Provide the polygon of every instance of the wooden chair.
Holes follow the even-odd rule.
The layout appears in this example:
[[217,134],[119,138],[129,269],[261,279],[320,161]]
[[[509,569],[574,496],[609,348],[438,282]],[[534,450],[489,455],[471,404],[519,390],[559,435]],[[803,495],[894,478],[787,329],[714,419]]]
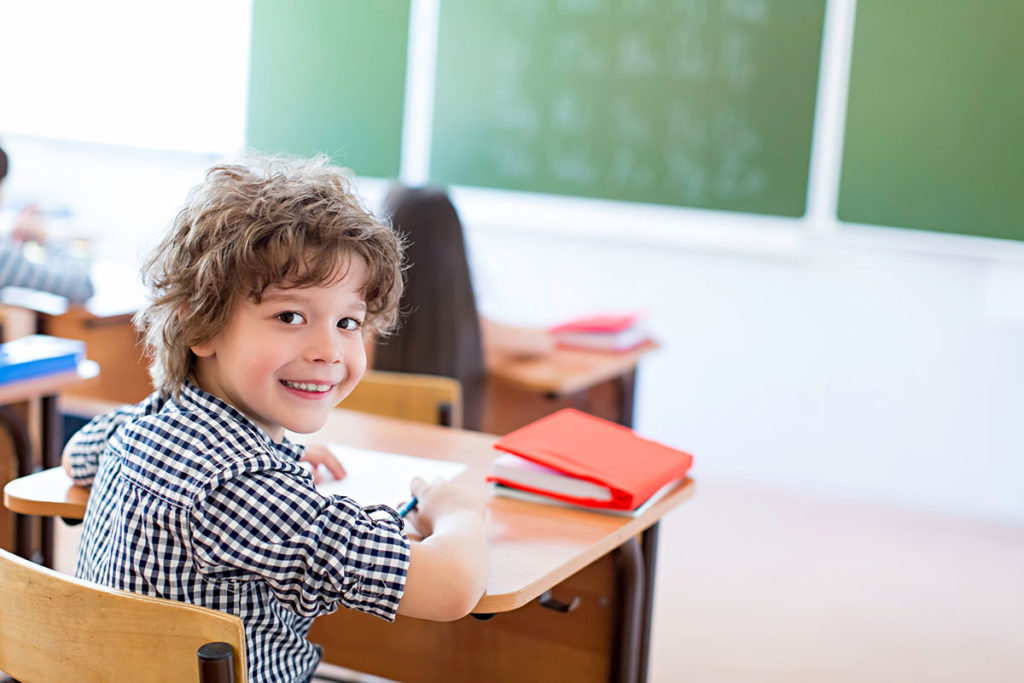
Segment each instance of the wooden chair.
[[22,683],[62,681],[200,681],[204,683],[243,683],[247,680],[245,638],[241,620],[237,616],[193,605],[112,589],[60,574],[0,549],[0,670]]
[[430,424],[462,428],[462,391],[460,382],[454,378],[423,374],[368,370],[362,380],[348,397],[338,405],[342,408]]

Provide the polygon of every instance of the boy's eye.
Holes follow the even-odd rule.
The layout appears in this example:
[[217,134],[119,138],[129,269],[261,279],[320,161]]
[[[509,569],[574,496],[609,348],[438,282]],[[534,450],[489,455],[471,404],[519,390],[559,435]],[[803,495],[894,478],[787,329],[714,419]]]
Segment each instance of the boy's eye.
[[293,311],[286,311],[275,316],[284,323],[290,325],[295,325],[302,324],[305,320],[301,314]]
[[350,331],[358,330],[361,326],[361,322],[355,319],[350,317],[342,318],[338,323],[338,327],[345,330],[352,330]]

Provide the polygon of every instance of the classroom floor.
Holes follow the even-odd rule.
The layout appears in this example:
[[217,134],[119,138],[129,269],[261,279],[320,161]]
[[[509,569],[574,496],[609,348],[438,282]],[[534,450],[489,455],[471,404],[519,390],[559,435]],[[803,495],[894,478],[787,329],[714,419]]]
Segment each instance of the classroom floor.
[[[649,683],[954,682],[1024,682],[1024,528],[970,521],[865,502],[835,500],[701,478],[696,495],[665,518],[661,527]],[[60,569],[72,570],[68,551],[76,545],[75,530],[64,528],[58,535]]]
[[975,522],[863,502],[839,501],[700,479],[696,496],[662,521],[650,670],[650,683],[810,682],[947,681],[981,682],[1024,681],[1024,527]]

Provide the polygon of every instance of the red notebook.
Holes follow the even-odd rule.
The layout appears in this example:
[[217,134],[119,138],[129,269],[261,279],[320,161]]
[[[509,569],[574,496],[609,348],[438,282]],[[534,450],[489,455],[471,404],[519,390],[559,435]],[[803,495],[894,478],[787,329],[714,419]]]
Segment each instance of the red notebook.
[[[490,481],[509,487],[584,506],[617,510],[634,510],[669,483],[685,476],[693,462],[690,454],[638,436],[631,429],[567,407],[499,438],[494,447],[528,461],[525,467],[501,466],[506,456],[500,457]],[[564,486],[558,484],[559,473],[566,481]],[[533,467],[529,463],[543,466],[547,471]]]
[[600,314],[571,320],[552,327],[549,331],[553,333],[567,332],[580,333],[615,333],[624,331],[637,324],[640,320],[640,315],[636,313],[629,313],[625,314]]
[[628,351],[650,341],[650,336],[642,324],[639,313],[603,314],[580,318],[563,323],[548,330],[559,346],[616,352]]

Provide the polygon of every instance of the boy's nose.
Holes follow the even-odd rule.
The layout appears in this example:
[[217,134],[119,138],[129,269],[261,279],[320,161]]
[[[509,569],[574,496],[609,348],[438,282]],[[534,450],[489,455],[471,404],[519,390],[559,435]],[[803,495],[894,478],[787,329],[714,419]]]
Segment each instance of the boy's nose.
[[329,330],[324,330],[315,332],[307,347],[307,359],[315,362],[336,363],[342,361],[342,346],[340,336],[334,327]]

